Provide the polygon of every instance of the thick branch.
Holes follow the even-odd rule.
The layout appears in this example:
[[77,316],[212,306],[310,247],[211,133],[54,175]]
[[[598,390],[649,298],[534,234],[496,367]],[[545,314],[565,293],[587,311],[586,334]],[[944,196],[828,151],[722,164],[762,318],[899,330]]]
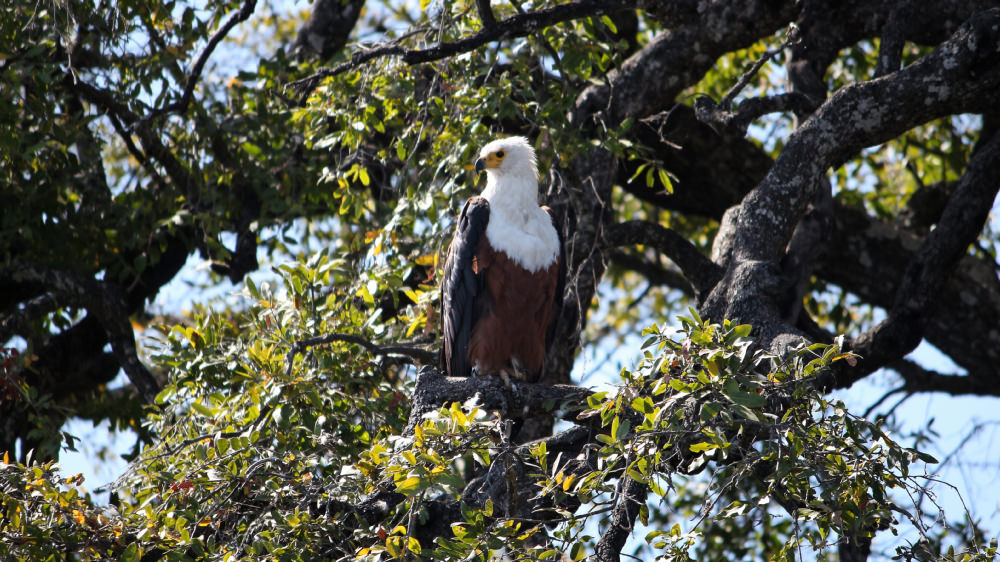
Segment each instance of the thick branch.
[[696,119],[692,108],[685,105],[675,105],[668,111],[643,120],[633,128],[633,141],[652,150],[654,158],[675,176],[672,193],[647,187],[642,177],[635,177],[639,160],[624,161],[620,169],[617,182],[625,190],[638,198],[663,208],[712,218],[718,220],[728,208],[736,204],[766,176],[774,161],[760,146],[744,138],[731,135],[721,136],[707,125]]
[[860,365],[837,383],[850,385],[851,379],[873,371],[903,356],[915,347],[922,337],[932,303],[939,294],[944,283],[953,273],[955,266],[981,232],[1000,186],[1000,169],[995,165],[1000,159],[1000,134],[994,133],[991,139],[977,149],[944,210],[936,228],[929,233],[911,259],[896,292],[896,297],[886,319],[854,341],[854,351],[863,357]]
[[490,0],[476,0],[476,7],[484,28],[489,28],[495,26],[497,22],[493,13]]
[[307,54],[312,53],[322,60],[328,59],[341,50],[347,42],[351,32],[355,25],[365,4],[365,0],[315,0],[309,17],[300,29],[292,47],[292,51],[297,51],[301,60]]
[[620,251],[614,251],[609,254],[609,259],[613,265],[623,269],[633,271],[640,274],[648,284],[664,286],[681,291],[689,297],[694,297],[695,293],[690,283],[684,275],[674,270],[665,268],[653,261],[628,253]]
[[[923,336],[966,371],[970,377],[995,385],[996,365],[1000,363],[1000,334],[995,330],[997,318],[1000,314],[1000,286],[993,261],[966,256],[958,263],[932,304]],[[892,307],[903,272],[920,245],[920,237],[870,216],[862,210],[835,203],[834,210],[834,228],[824,257],[818,262],[816,274],[826,281],[837,285],[867,302],[887,310]],[[969,333],[976,333],[978,338],[968,338]]]
[[896,0],[890,12],[883,30],[879,48],[879,53],[874,76],[875,78],[894,72],[900,68],[902,59],[902,53],[905,40],[904,33],[906,20],[912,16],[913,6],[910,0]]
[[781,112],[791,112],[797,114],[808,114],[815,110],[818,105],[814,99],[799,92],[791,92],[772,96],[748,98],[742,101],[735,112],[728,112],[723,104],[716,104],[708,97],[699,97],[695,103],[698,119],[708,124],[721,134],[730,133],[745,137],[749,126],[753,121],[766,114]]
[[678,94],[685,88],[697,82],[712,66],[717,58],[730,51],[748,46],[779,29],[793,18],[797,10],[794,1],[773,2],[754,0],[734,3],[725,2],[699,4],[699,16],[688,24],[659,34],[647,45],[609,74],[604,84],[590,86],[578,96],[576,105],[571,114],[571,121],[584,126],[597,116],[609,127],[614,127],[629,117],[644,117],[673,105]]
[[890,140],[906,130],[940,116],[976,110],[1000,102],[1000,8],[978,13],[948,41],[919,61],[890,76],[842,88],[808,121],[794,134],[772,170],[759,187],[744,200],[738,234],[737,257],[741,259],[774,259],[782,253],[810,197],[809,188],[820,174],[862,148]]
[[569,406],[566,417],[573,420],[576,413],[583,408],[592,391],[575,385],[554,385],[542,383],[506,383],[498,376],[447,377],[433,367],[423,367],[418,375],[410,417],[405,433],[409,433],[420,421],[423,415],[445,404],[454,402],[465,403],[474,398],[479,408],[498,412],[505,418],[526,418],[541,414],[549,414],[565,405]]
[[50,294],[44,294],[14,306],[0,315],[0,343],[9,341],[15,335],[20,334],[26,336],[31,333],[30,321],[40,318],[58,309],[61,305],[58,300]]
[[617,247],[641,244],[652,247],[668,257],[677,265],[699,293],[707,290],[714,286],[721,277],[722,269],[703,254],[685,238],[670,229],[649,221],[634,220],[610,225],[605,232],[605,242],[610,247]]
[[626,541],[633,531],[635,521],[641,507],[645,502],[649,489],[647,485],[625,476],[619,480],[617,494],[610,524],[603,534],[595,549],[595,558],[602,562],[616,562],[620,560],[620,553]]
[[147,403],[152,403],[159,391],[158,385],[148,370],[139,359],[136,351],[134,335],[128,316],[124,292],[110,283],[85,278],[72,273],[42,266],[26,264],[16,264],[0,270],[0,282],[27,283],[41,284],[66,299],[67,305],[83,307],[100,320],[116,358]]
[[706,316],[719,319],[728,318],[753,324],[765,336],[761,343],[770,347],[775,336],[786,334],[794,339],[797,335],[776,310],[767,310],[768,302],[748,303],[737,293],[747,293],[747,286],[759,286],[757,293],[763,296],[774,290],[773,268],[766,266],[780,259],[809,202],[814,199],[815,186],[826,170],[862,148],[889,140],[904,131],[939,116],[976,110],[1000,102],[1000,8],[978,13],[961,27],[950,40],[914,64],[883,78],[842,88],[796,131],[764,181],[745,198],[732,225],[733,250],[727,253],[728,269],[725,281],[717,285],[702,308]]
[[924,367],[912,361],[904,359],[890,363],[886,367],[897,372],[903,378],[903,386],[897,390],[908,393],[923,392],[942,392],[953,395],[1000,396],[1000,387],[991,381],[986,381],[979,377],[967,375],[951,375],[938,372]]

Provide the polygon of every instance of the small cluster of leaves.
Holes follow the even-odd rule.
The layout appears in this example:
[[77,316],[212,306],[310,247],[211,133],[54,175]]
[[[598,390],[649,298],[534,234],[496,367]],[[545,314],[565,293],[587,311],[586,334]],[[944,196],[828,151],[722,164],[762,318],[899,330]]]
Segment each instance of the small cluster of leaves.
[[138,546],[125,535],[125,523],[113,509],[101,510],[93,507],[82,485],[83,475],[64,476],[59,473],[59,465],[53,462],[39,462],[28,459],[27,464],[13,463],[6,453],[0,468],[0,558],[7,560],[23,559],[40,560],[60,559],[71,551],[86,559],[113,557],[122,560],[138,561]]

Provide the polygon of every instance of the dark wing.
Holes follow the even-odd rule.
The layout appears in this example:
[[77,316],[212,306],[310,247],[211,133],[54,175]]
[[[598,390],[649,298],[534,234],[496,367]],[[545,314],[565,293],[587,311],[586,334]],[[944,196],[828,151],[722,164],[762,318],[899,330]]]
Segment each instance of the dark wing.
[[561,313],[564,295],[567,266],[565,259],[563,231],[560,227],[559,221],[554,210],[546,206],[541,207],[548,213],[559,238],[558,271],[558,275],[553,303],[553,309],[552,318],[547,329],[546,344],[546,354],[550,350],[555,337],[556,329]]
[[441,356],[441,368],[450,376],[471,376],[471,366],[468,355],[469,343],[473,328],[479,315],[478,301],[485,297],[484,272],[476,270],[475,259],[483,242],[489,220],[489,202],[481,197],[472,197],[463,208],[448,253],[441,285],[442,318],[444,339]]

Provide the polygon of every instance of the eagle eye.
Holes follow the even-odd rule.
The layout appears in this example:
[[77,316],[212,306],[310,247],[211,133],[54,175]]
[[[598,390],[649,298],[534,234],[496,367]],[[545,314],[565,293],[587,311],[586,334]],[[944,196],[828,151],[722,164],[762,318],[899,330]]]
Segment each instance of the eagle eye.
[[501,150],[496,153],[496,156],[500,158],[504,158],[505,156],[505,152],[502,150]]

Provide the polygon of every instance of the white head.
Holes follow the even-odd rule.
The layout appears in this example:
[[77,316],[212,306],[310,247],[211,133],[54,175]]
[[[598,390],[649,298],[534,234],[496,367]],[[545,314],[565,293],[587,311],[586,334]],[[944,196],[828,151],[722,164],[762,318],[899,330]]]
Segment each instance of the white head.
[[476,171],[486,171],[491,178],[502,179],[508,177],[518,177],[525,180],[530,180],[537,186],[538,176],[535,152],[526,137],[516,136],[493,141],[484,146],[475,164]]
[[535,152],[525,137],[511,137],[491,142],[483,147],[475,164],[476,171],[486,171],[488,176],[487,184],[481,195],[490,202],[490,217],[486,235],[492,246],[510,256],[523,267],[533,272],[551,265],[558,257],[560,245],[558,236],[549,214],[538,206],[538,176]]

